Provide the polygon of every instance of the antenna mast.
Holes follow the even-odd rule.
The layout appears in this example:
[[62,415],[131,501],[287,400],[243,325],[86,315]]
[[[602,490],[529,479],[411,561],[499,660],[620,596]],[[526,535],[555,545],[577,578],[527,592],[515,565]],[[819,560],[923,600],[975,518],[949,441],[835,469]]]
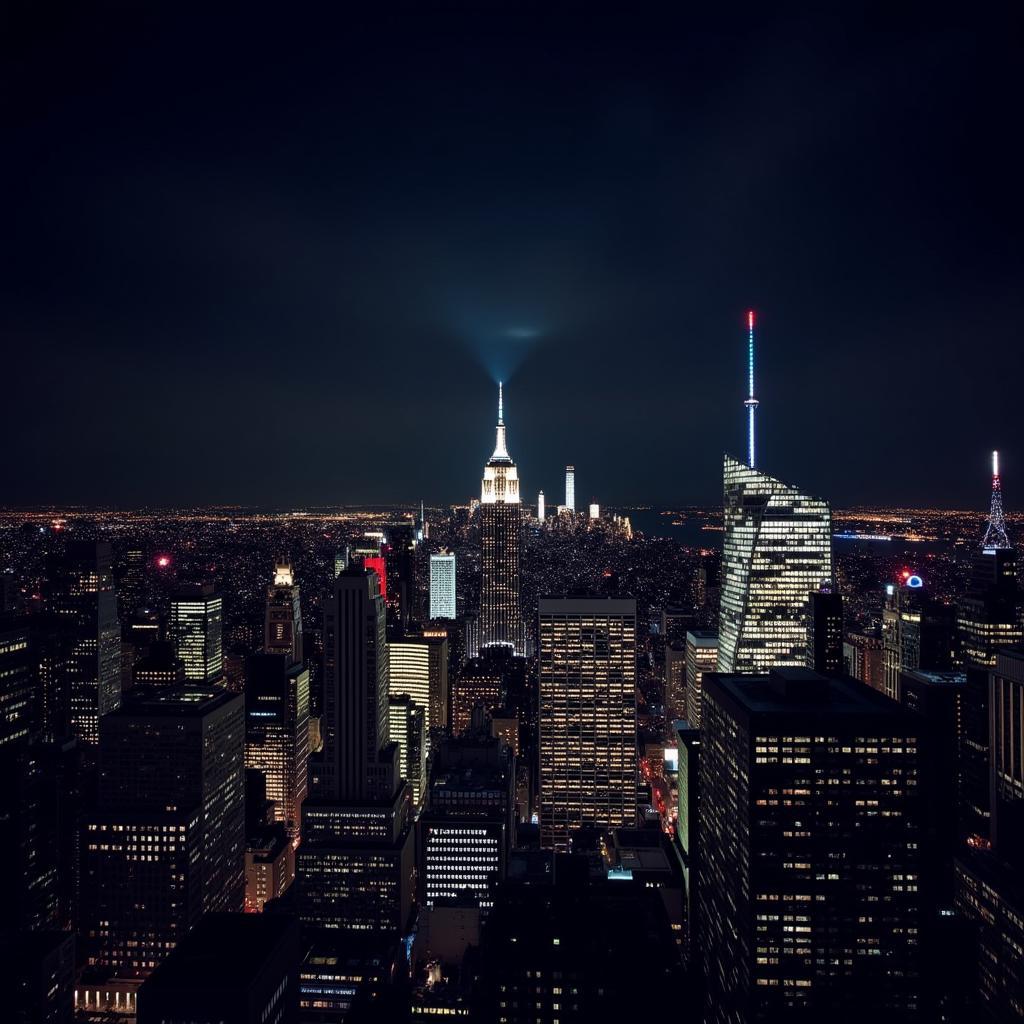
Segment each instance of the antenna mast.
[[748,397],[744,403],[748,413],[748,463],[751,468],[755,468],[755,411],[759,403],[755,396],[754,377],[754,310],[749,310],[748,315]]

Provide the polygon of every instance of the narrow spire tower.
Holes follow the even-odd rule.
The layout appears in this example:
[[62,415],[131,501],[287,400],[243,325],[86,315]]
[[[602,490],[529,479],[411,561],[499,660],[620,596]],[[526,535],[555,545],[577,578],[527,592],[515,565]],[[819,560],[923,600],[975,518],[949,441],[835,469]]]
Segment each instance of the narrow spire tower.
[[755,396],[754,377],[754,310],[749,310],[748,315],[748,397],[744,403],[748,413],[748,463],[751,468],[755,468],[755,411],[759,403]]
[[998,451],[992,451],[992,492],[989,519],[982,545],[984,550],[1007,549],[1011,547],[1006,529],[1003,508],[1001,486],[998,461]]

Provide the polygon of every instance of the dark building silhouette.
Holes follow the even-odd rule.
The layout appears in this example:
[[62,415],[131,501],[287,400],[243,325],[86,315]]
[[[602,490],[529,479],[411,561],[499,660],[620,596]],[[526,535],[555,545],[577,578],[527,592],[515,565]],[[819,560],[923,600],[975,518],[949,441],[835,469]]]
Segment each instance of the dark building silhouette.
[[137,1024],[168,1024],[180,1021],[190,1024],[293,1024],[299,1018],[298,973],[301,952],[298,923],[286,915],[212,913],[205,915],[162,964],[139,988],[137,1003]]
[[811,592],[808,613],[808,662],[807,667],[823,675],[844,675],[843,650],[843,607],[841,593],[830,590]]
[[101,719],[98,806],[86,815],[81,831],[82,879],[81,933],[90,963],[129,977],[146,977],[179,941],[204,911],[244,909],[244,726],[242,697],[220,689],[185,686],[134,692],[119,710]]
[[180,685],[186,682],[184,662],[175,654],[174,645],[169,641],[153,641],[149,645],[147,654],[136,661],[132,669],[132,686],[157,686]]
[[778,669],[765,676],[705,676],[700,774],[700,819],[699,946],[706,987],[706,1021],[710,1024],[743,1024],[755,1021],[903,1021],[914,1019],[919,1003],[919,953],[921,844],[917,788],[921,768],[917,725],[907,711],[853,680],[829,679],[805,669]]
[[964,835],[989,838],[991,813],[989,710],[989,673],[995,667],[997,650],[1022,642],[1024,638],[1021,597],[1017,581],[1017,551],[1012,548],[985,548],[975,554],[968,590],[957,606],[956,623],[959,652],[967,679],[967,693],[964,704],[964,743],[962,765],[963,782],[959,810],[961,830]]
[[322,720],[323,750],[310,760],[310,794],[303,808],[297,875],[300,912],[304,924],[321,928],[396,933],[405,927],[412,908],[414,869],[410,791],[398,774],[398,746],[389,739],[389,684],[384,603],[376,573],[359,568],[341,572],[324,604],[324,711]]
[[66,727],[83,745],[87,751],[94,751],[98,741],[99,718],[118,707],[121,694],[121,638],[111,564],[111,548],[108,542],[73,541],[68,544],[64,555],[53,560],[49,567],[49,608],[53,616],[53,631],[49,636],[45,684],[52,694],[52,718],[58,728]]
[[74,937],[69,931],[0,932],[0,962],[3,966],[4,988],[4,1020],[19,1024],[72,1024],[74,1009],[75,964]]
[[500,891],[482,933],[475,1007],[477,1019],[512,1024],[546,1024],[627,1019],[641,1008],[657,1017],[678,1011],[681,988],[681,968],[664,905],[657,890],[632,881],[586,882],[562,878],[557,867],[555,884],[506,884]]

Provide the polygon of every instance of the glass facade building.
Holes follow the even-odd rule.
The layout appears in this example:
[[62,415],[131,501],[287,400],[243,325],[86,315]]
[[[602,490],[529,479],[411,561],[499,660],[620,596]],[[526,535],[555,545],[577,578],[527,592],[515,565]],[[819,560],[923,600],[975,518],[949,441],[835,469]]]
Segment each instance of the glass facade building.
[[807,616],[811,592],[832,581],[831,513],[828,504],[727,456],[724,461],[724,528],[718,669],[725,673],[760,673],[777,666],[805,666],[807,657]]

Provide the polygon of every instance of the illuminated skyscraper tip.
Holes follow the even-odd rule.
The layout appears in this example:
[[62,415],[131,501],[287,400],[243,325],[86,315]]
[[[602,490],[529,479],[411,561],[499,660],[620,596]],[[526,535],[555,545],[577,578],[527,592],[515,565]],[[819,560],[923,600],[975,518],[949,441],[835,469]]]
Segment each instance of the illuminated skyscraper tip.
[[498,424],[503,426],[503,386],[502,382],[499,382],[498,411]]
[[998,451],[992,451],[992,489],[989,519],[982,545],[984,550],[999,549],[1006,549],[1011,547],[1006,528],[1002,502],[1001,485],[998,462]]
[[750,468],[755,468],[755,439],[754,416],[758,401],[755,397],[754,374],[754,310],[749,310],[748,315],[748,397],[744,403],[748,412],[748,461]]

